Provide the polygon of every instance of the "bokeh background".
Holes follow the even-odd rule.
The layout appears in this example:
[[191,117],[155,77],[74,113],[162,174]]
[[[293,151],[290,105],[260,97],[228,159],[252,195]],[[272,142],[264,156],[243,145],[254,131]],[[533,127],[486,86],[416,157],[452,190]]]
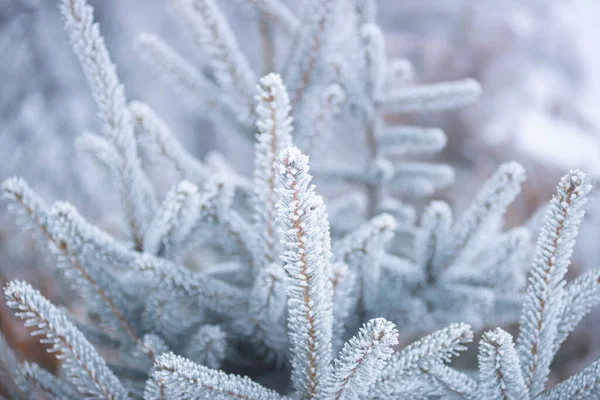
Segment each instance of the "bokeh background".
[[[528,179],[521,195],[509,212],[509,224],[523,224],[551,195],[560,176],[572,168],[581,168],[595,177],[600,177],[600,38],[600,1],[588,0],[379,0],[378,21],[385,32],[389,57],[407,57],[414,65],[416,82],[428,82],[473,77],[480,81],[485,91],[479,103],[460,111],[418,117],[421,122],[442,127],[450,139],[440,158],[457,169],[456,185],[435,195],[448,200],[459,213],[499,163],[515,159],[528,169]],[[102,173],[74,148],[74,138],[86,129],[98,130],[99,125],[84,77],[67,41],[55,0],[0,0],[0,180],[13,175],[23,176],[47,200],[65,199],[75,204],[83,215],[110,231],[119,217],[117,197]],[[191,59],[197,56],[189,49],[175,18],[168,10],[168,0],[90,0],[130,99],[143,99],[153,106],[192,153],[200,157],[215,149],[230,157],[239,172],[252,170],[252,144],[219,136],[203,116],[203,110],[155,80],[134,51],[135,36],[144,31],[157,33]],[[16,278],[26,279],[54,301],[78,309],[71,292],[54,275],[44,246],[33,241],[15,222],[3,202],[0,206],[0,283]],[[555,362],[556,380],[568,376],[600,357],[600,308],[587,317],[565,344]],[[570,272],[573,277],[588,269],[600,267],[600,196],[592,195]],[[260,61],[257,27],[242,0],[220,0],[246,55],[256,66]],[[0,299],[0,329],[23,358],[34,359],[53,369],[53,362],[12,317]],[[287,0],[291,8],[300,9],[302,1]]]

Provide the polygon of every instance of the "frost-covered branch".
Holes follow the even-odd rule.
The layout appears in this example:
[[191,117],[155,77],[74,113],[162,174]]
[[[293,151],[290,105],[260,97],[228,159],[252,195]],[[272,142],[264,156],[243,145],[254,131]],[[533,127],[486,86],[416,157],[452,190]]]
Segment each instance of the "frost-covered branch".
[[310,184],[312,178],[308,173],[308,157],[304,155],[296,148],[288,148],[280,155],[276,166],[279,178],[283,187],[280,191],[281,199],[278,204],[278,212],[285,226],[282,232],[284,238],[285,250],[282,256],[287,274],[288,315],[288,328],[292,354],[292,377],[294,386],[302,398],[314,399],[323,390],[321,386],[326,375],[331,360],[332,342],[332,287],[329,278],[331,267],[331,245],[328,218],[322,198],[315,194],[314,185]]
[[375,381],[393,352],[393,347],[398,343],[398,333],[393,324],[383,319],[375,319],[366,323],[354,337],[344,345],[338,359],[336,359],[325,384],[324,392],[330,399],[359,399],[367,394],[371,384]]
[[66,376],[76,387],[82,396],[90,396],[105,399],[128,399],[128,394],[119,381],[106,365],[104,361],[82,334],[69,322],[64,313],[55,307],[36,290],[26,283],[19,281],[13,281],[8,284],[4,290],[8,305],[15,310],[17,315],[26,321],[26,326],[35,326],[36,330],[31,334],[44,336],[43,342],[50,344],[49,352],[56,352],[58,358],[63,360],[63,370]]
[[168,353],[159,357],[156,364],[153,378],[158,385],[164,389],[164,393],[170,398],[184,398],[196,399],[219,398],[232,398],[246,400],[279,400],[284,398],[273,391],[253,382],[248,378],[235,375],[230,375],[218,370],[213,370],[201,365],[196,364],[172,353]]
[[258,268],[264,268],[276,259],[278,253],[277,249],[278,241],[276,222],[277,212],[276,205],[278,196],[275,190],[280,186],[274,168],[278,155],[285,149],[292,145],[292,130],[289,99],[284,85],[279,75],[270,74],[260,79],[260,94],[256,96],[258,104],[255,110],[258,116],[256,124],[259,131],[256,136],[255,153],[254,184],[255,195],[254,208],[254,229],[256,233],[260,233],[257,242],[257,253],[261,264]]
[[63,0],[60,7],[72,46],[84,71],[100,116],[103,122],[103,131],[107,138],[117,149],[120,158],[118,167],[122,176],[117,185],[132,236],[139,250],[141,248],[142,238],[155,206],[153,190],[140,166],[133,129],[133,120],[128,109],[123,86],[120,82],[98,26],[93,19],[93,8],[84,0]]
[[546,213],[545,221],[539,236],[534,260],[527,291],[527,297],[523,305],[520,323],[520,332],[517,348],[524,378],[530,397],[534,397],[543,391],[549,372],[550,365],[553,358],[562,302],[564,302],[564,278],[568,267],[579,225],[584,214],[582,207],[586,201],[584,197],[591,189],[583,172],[575,170],[563,177]]

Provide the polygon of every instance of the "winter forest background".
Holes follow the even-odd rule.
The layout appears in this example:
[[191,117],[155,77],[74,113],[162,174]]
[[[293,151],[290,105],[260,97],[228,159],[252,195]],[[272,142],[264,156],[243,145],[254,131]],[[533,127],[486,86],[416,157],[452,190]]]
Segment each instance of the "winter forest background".
[[[455,169],[455,183],[423,199],[413,199],[419,215],[432,198],[448,201],[455,215],[460,215],[500,164],[514,160],[526,167],[527,177],[520,194],[505,214],[507,228],[524,224],[549,200],[561,176],[576,167],[586,171],[593,182],[600,182],[600,62],[598,51],[600,4],[595,0],[445,0],[378,0],[377,21],[386,37],[386,53],[389,59],[401,57],[412,61],[415,83],[429,83],[473,77],[480,82],[484,92],[478,102],[455,111],[387,116],[388,121],[441,127],[449,139],[442,152],[423,159],[447,163]],[[84,131],[98,126],[96,112],[85,78],[69,44],[55,0],[0,0],[0,181],[15,175],[22,176],[48,202],[64,199],[75,205],[81,214],[110,233],[120,231],[119,199],[105,174],[75,148],[75,138]],[[193,62],[198,57],[166,0],[89,0],[125,87],[128,99],[142,99],[158,111],[187,150],[202,160],[209,152],[220,151],[239,174],[251,177],[254,160],[253,143],[233,135],[221,136],[195,103],[156,78],[136,53],[136,37],[143,32],[155,33]],[[19,227],[3,203],[0,209],[0,286],[13,279],[25,279],[55,304],[65,305],[76,314],[85,313],[75,294],[48,265],[53,263],[45,248]],[[569,337],[554,360],[551,382],[558,382],[578,372],[600,356],[600,316],[600,308],[596,306]],[[575,277],[600,265],[600,199],[597,188],[591,193],[567,278]],[[218,0],[245,53],[258,75],[262,77],[259,33],[250,7],[241,0]],[[0,303],[0,330],[21,359],[35,361],[53,371],[58,363],[28,333],[1,298]],[[337,160],[353,160],[364,148],[348,126],[346,136],[338,134],[319,154]],[[159,165],[148,164],[161,199],[176,179]],[[325,198],[339,198],[341,188],[320,181],[317,175],[314,183]],[[476,357],[475,345],[460,362],[468,366]],[[299,10],[302,1],[285,0],[290,9]],[[503,326],[513,333],[516,325]]]

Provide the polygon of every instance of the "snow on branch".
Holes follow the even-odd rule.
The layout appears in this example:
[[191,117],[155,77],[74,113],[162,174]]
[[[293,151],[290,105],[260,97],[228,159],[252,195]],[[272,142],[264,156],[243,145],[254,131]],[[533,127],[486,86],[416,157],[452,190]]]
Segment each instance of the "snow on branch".
[[84,0],[63,0],[60,7],[64,20],[66,30],[69,35],[73,49],[79,60],[85,74],[100,116],[103,122],[103,132],[118,151],[120,158],[118,168],[122,174],[122,179],[117,182],[117,186],[132,235],[137,247],[141,249],[142,238],[155,206],[153,190],[140,166],[133,129],[133,120],[128,108],[123,86],[120,81],[105,44],[98,25],[94,23],[93,8]]
[[387,361],[393,353],[393,348],[398,342],[398,333],[393,324],[385,319],[379,318],[370,321],[363,325],[359,332],[345,344],[338,358],[334,361],[334,365],[329,374],[324,391],[331,399],[359,399],[367,394],[371,385],[377,378],[381,371],[386,365]]
[[530,275],[526,299],[523,305],[520,322],[520,332],[517,347],[524,378],[530,397],[535,397],[541,393],[548,376],[557,338],[560,313],[564,299],[564,279],[570,260],[579,226],[584,214],[582,207],[586,202],[585,196],[591,189],[583,172],[574,170],[562,178],[546,212],[545,221],[539,236],[532,269]]
[[415,112],[423,112],[443,110],[459,108],[475,102],[479,97],[481,93],[481,87],[478,82],[472,79],[465,79],[465,80],[424,85],[398,89],[393,92],[388,93],[381,101],[383,106],[386,111],[402,113]]
[[254,231],[258,233],[257,252],[260,262],[259,268],[264,268],[276,259],[277,255],[278,240],[276,224],[277,212],[276,205],[278,196],[275,190],[279,185],[274,166],[280,153],[292,145],[292,119],[290,115],[291,108],[287,92],[279,74],[270,74],[260,79],[259,93],[256,97],[258,104],[256,108],[258,133],[256,134],[254,180],[255,199],[254,204]]
[[498,327],[496,330],[484,333],[479,348],[479,364],[482,395],[487,399],[491,400],[516,399],[522,399],[526,394],[526,389],[515,348],[513,342],[512,336]]
[[57,357],[63,361],[63,370],[67,379],[75,386],[82,396],[114,400],[129,398],[127,392],[94,348],[76,328],[69,322],[64,313],[55,307],[36,290],[29,285],[21,281],[12,281],[4,289],[7,304],[16,311],[16,315],[26,321],[25,326],[37,328],[31,335],[43,335],[42,342],[50,345],[49,352],[57,353]]
[[130,112],[141,130],[140,142],[149,148],[153,148],[155,153],[166,159],[181,176],[190,181],[197,184],[203,183],[208,177],[210,173],[206,166],[192,156],[177,140],[164,121],[145,103],[136,101],[132,101],[129,105]]
[[288,148],[282,152],[276,164],[277,172],[283,188],[279,190],[281,198],[278,204],[279,215],[285,227],[282,231],[285,250],[281,257],[285,264],[284,268],[287,273],[288,315],[288,332],[290,340],[292,356],[292,378],[294,386],[302,398],[313,399],[323,390],[321,386],[329,368],[332,348],[332,287],[329,278],[331,267],[331,244],[328,219],[322,198],[315,194],[314,185],[310,184],[312,177],[308,173],[308,157],[304,155],[296,148]]
[[168,352],[158,358],[153,375],[154,381],[164,390],[164,394],[170,398],[188,398],[191,393],[195,394],[193,398],[231,398],[247,400],[280,400],[284,398],[273,391],[253,382],[249,378],[236,375],[230,375],[218,370],[214,370],[204,366],[196,364],[184,358]]

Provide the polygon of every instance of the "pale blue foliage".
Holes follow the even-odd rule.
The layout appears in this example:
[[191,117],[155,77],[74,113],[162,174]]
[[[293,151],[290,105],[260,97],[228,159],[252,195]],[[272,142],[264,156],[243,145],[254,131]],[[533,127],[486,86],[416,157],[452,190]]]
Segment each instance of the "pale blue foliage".
[[[146,103],[128,103],[90,7],[85,0],[62,0],[61,7],[66,29],[89,83],[103,126],[103,136],[87,134],[78,139],[78,148],[92,155],[110,174],[120,198],[129,235],[124,239],[111,235],[84,218],[73,205],[60,201],[48,206],[21,178],[11,178],[1,186],[16,212],[28,219],[57,258],[57,266],[82,300],[86,315],[71,318],[22,281],[9,282],[4,291],[9,305],[63,361],[57,377],[34,364],[18,362],[4,341],[0,341],[0,383],[14,399],[25,399],[28,391],[52,399],[100,398],[105,399],[409,399],[450,398],[476,399],[595,398],[599,389],[598,362],[551,390],[545,388],[550,364],[561,343],[600,298],[598,271],[593,271],[566,285],[564,280],[589,186],[583,173],[575,170],[563,178],[546,214],[526,293],[521,265],[530,250],[530,229],[517,227],[503,232],[503,215],[516,196],[526,175],[518,163],[502,164],[459,219],[445,202],[431,201],[416,224],[416,208],[397,199],[397,195],[428,196],[453,182],[454,172],[448,165],[396,159],[398,155],[436,154],[446,145],[446,135],[437,128],[384,125],[383,112],[425,112],[463,107],[476,99],[481,89],[473,79],[411,87],[412,67],[406,60],[386,60],[384,35],[375,23],[375,0],[309,0],[300,19],[279,0],[249,0],[263,29],[264,65],[283,70],[285,79],[271,71],[258,81],[215,0],[173,0],[172,5],[193,44],[205,60],[196,68],[158,38],[145,33],[138,41],[139,50],[149,67],[200,105],[225,136],[232,130],[255,142],[254,180],[234,170],[225,158],[213,152],[200,162],[184,149],[162,119]],[[318,160],[323,144],[347,121],[366,135],[368,159],[350,166],[322,163],[315,168],[317,177],[355,186],[365,193],[347,192],[328,211],[309,174],[309,152]],[[447,364],[473,340],[473,329],[500,322],[513,322],[524,297],[517,348],[510,335],[499,328],[483,335],[479,351],[479,374],[458,371]],[[163,159],[181,178],[160,202],[142,166],[138,146],[153,160]],[[291,41],[285,52],[276,47],[277,28]],[[398,337],[418,339],[398,350]]]

